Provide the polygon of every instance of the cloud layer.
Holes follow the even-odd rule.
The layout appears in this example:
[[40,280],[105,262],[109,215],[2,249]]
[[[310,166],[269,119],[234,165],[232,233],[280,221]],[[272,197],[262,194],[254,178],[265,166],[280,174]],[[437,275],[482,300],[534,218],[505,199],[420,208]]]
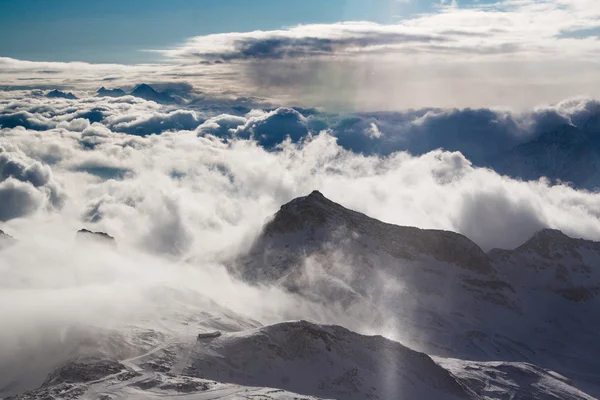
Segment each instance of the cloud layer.
[[427,109],[400,113],[332,114],[312,110],[283,108],[245,112],[234,106],[228,114],[213,115],[202,111],[175,109],[130,97],[69,100],[27,97],[5,100],[0,115],[26,115],[19,126],[9,125],[0,131],[3,220],[10,225],[29,215],[54,215],[72,219],[72,224],[91,224],[145,250],[177,256],[209,248],[222,255],[244,242],[280,204],[316,189],[352,208],[392,223],[453,230],[466,234],[485,248],[517,246],[540,227],[560,228],[573,235],[599,239],[598,195],[543,181],[520,182],[479,167],[509,146],[532,142],[558,127],[584,125],[597,118],[598,104],[591,100],[572,100],[524,114],[485,109],[473,110]]

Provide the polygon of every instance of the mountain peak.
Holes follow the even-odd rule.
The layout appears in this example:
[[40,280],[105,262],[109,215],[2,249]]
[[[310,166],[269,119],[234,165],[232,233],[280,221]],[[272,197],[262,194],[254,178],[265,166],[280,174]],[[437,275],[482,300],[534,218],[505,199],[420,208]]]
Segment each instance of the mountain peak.
[[111,89],[106,89],[105,87],[101,87],[101,88],[97,90],[97,94],[95,94],[99,97],[119,97],[124,96],[127,94],[123,90],[119,88]]
[[131,95],[137,97],[145,99],[145,100],[154,101],[158,103],[169,104],[176,103],[177,100],[165,92],[160,92],[156,90],[149,85],[144,83],[137,86],[131,93]]
[[560,230],[546,228],[537,232],[526,242],[522,245],[518,247],[515,251],[520,252],[533,252],[545,257],[549,257],[559,251],[569,251],[581,245],[590,245],[594,246],[598,243],[581,239],[577,239],[569,237]]
[[536,238],[560,239],[568,238],[570,239],[571,238],[564,234],[561,230],[548,228],[544,228],[535,233],[533,237]]
[[561,242],[575,240],[564,234],[562,231],[556,229],[544,228],[535,233],[523,246],[535,244],[545,244],[549,245],[554,244]]
[[141,84],[140,84],[134,89],[134,93],[136,91],[150,91],[155,92],[157,91],[150,86],[150,85],[143,83]]
[[90,239],[93,240],[97,240],[103,243],[114,245],[116,240],[111,236],[104,232],[94,232],[86,229],[82,229],[77,232],[77,238],[86,240]]
[[[303,255],[318,251],[328,244],[337,243],[342,246],[355,242],[378,253],[385,253],[397,259],[416,259],[420,257],[432,257],[440,261],[453,263],[462,267],[493,275],[494,273],[485,254],[477,245],[467,238],[457,233],[438,230],[425,230],[415,227],[399,226],[383,222],[347,208],[328,199],[321,193],[315,190],[306,196],[297,198],[284,205],[265,226],[261,235],[254,244],[251,254],[266,254],[271,250],[280,247],[282,254],[288,254],[293,247],[298,255]],[[297,263],[297,260],[291,260],[287,266]],[[276,265],[279,260],[271,260]]]
[[317,190],[313,190],[308,196],[308,197],[319,198],[323,198],[325,197],[322,193]]
[[56,89],[51,91],[46,94],[46,97],[51,98],[60,98],[69,99],[73,100],[78,99],[73,93],[69,92],[63,92]]
[[340,214],[350,213],[354,213],[353,211],[346,209],[340,205],[326,198],[323,194],[315,190],[308,195],[297,198],[282,206],[265,228],[265,232],[269,235],[288,233],[301,230],[305,228],[317,228],[329,221],[339,219]]

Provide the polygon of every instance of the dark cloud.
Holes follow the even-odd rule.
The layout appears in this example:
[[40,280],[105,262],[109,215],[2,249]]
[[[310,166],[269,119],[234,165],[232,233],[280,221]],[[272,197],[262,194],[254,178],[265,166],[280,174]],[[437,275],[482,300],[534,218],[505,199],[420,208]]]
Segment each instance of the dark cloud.
[[21,111],[13,113],[0,114],[0,128],[14,128],[20,126],[26,129],[37,130],[45,130],[53,128],[57,125],[44,118],[26,111]]
[[427,35],[421,35],[392,32],[357,32],[357,33],[338,38],[312,37],[271,36],[263,38],[255,38],[251,37],[241,38],[235,41],[232,49],[221,52],[212,53],[208,52],[204,53],[199,52],[193,53],[193,56],[205,59],[227,61],[276,59],[310,57],[337,54],[351,48],[367,48],[373,46],[390,45],[400,43],[419,43],[442,42],[449,40],[441,36]]
[[251,117],[244,126],[237,129],[236,133],[237,137],[248,139],[252,138],[265,148],[272,148],[284,140],[289,137],[294,143],[307,136],[310,133],[307,119],[300,113],[294,109],[286,108],[280,108],[272,112],[255,117]]

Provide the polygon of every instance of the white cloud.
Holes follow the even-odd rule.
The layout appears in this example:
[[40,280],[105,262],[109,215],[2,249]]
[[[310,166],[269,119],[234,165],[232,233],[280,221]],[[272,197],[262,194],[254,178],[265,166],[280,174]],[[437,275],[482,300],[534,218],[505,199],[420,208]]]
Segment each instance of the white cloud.
[[[148,102],[132,103],[108,99],[80,100],[68,114],[62,113],[60,103],[50,112],[42,104],[53,105],[54,99],[34,102],[41,114],[49,112],[58,127],[41,132],[18,128],[0,130],[0,142],[10,144],[11,156],[25,161],[11,177],[22,181],[43,192],[49,198],[68,199],[62,212],[82,223],[94,222],[132,245],[178,255],[188,249],[223,254],[244,242],[279,205],[316,188],[347,206],[393,223],[461,231],[485,247],[518,245],[542,225],[558,228],[576,236],[600,238],[600,219],[600,208],[598,195],[579,191],[563,186],[550,187],[545,182],[521,182],[502,177],[488,170],[475,168],[461,153],[434,151],[417,158],[404,153],[391,153],[389,157],[357,155],[338,146],[335,138],[324,132],[311,140],[307,127],[315,121],[291,109],[279,109],[267,112],[256,110],[243,117],[228,115],[211,118],[195,130],[177,130],[143,138],[117,132],[123,125],[182,115],[200,119],[195,113],[183,111],[162,112],[160,106]],[[585,114],[591,103],[570,100],[551,109],[567,121]],[[94,107],[102,108],[107,116],[103,122],[87,125],[76,118],[69,121],[65,117]],[[366,140],[381,140],[391,135],[382,131],[386,120],[381,118],[375,126],[367,118],[362,134]],[[416,118],[421,130],[419,136],[435,130],[437,125],[424,120],[446,115],[442,110]],[[500,117],[483,110],[469,116],[474,122],[483,117],[483,127]],[[440,121],[447,131],[461,126],[464,116]],[[272,152],[239,137],[254,138],[267,147],[280,146],[280,151]],[[220,129],[228,130],[229,143],[205,134],[214,134]],[[498,140],[507,140],[514,123],[507,123]],[[307,144],[280,143],[290,133],[294,142],[302,138]],[[58,178],[64,185],[62,192],[55,182]],[[68,130],[60,126],[65,123],[76,129]],[[23,108],[33,110],[32,105],[24,102]],[[527,131],[529,122],[520,122]],[[549,111],[545,109],[538,112],[542,116]],[[173,242],[165,241],[159,237],[171,238]]]

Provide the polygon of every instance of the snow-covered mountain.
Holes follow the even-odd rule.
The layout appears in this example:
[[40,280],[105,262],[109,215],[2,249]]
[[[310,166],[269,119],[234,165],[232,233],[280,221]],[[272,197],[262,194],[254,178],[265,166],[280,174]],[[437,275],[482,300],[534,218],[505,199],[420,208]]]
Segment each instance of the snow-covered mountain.
[[209,341],[203,346],[196,346],[190,357],[192,361],[184,370],[184,374],[247,385],[277,387],[307,395],[345,399],[392,398],[401,399],[426,398],[469,399],[469,391],[460,385],[455,378],[426,355],[409,349],[396,342],[377,336],[363,336],[338,326],[324,326],[301,321],[278,324],[240,333],[224,335]]
[[600,321],[597,313],[600,275],[597,265],[600,258],[600,243],[570,238],[558,231],[544,230],[516,250],[492,250],[488,255],[466,237],[455,233],[390,225],[347,209],[327,199],[320,193],[315,192],[284,205],[266,225],[248,254],[240,259],[235,271],[247,281],[281,285],[293,291],[328,304],[341,302],[348,312],[362,312],[361,318],[370,318],[373,325],[402,327],[398,337],[410,347],[434,355],[484,361],[528,362],[556,370],[599,395],[600,376],[588,372],[598,368]]
[[79,98],[72,93],[70,92],[64,92],[56,89],[51,91],[46,94],[46,97],[51,98],[60,98],[74,100],[78,99]]
[[600,243],[582,239],[574,239],[557,230],[545,229],[536,234],[524,244],[511,251],[495,249],[489,252],[490,257],[504,272],[510,280],[523,282],[532,292],[539,291],[550,291],[561,296],[570,301],[583,303],[593,301],[600,293],[600,274],[597,269],[600,264]]
[[547,132],[532,140],[521,144],[498,156],[486,165],[499,173],[525,180],[536,180],[542,177],[546,177],[552,182],[567,182],[577,187],[593,190],[600,187],[600,110],[596,109],[586,120],[577,126],[572,124],[565,124]]
[[176,99],[165,92],[160,92],[154,89],[150,86],[146,84],[139,84],[131,93],[131,95],[137,97],[147,100],[156,102],[162,104],[173,104],[177,103],[177,99]]
[[[278,286],[326,310],[334,310],[318,321],[285,321],[265,325],[197,293],[165,286],[145,291],[144,302],[148,307],[121,326],[61,326],[45,331],[41,337],[22,342],[10,356],[0,359],[0,395],[21,399],[69,398],[96,399],[141,398],[236,399],[586,399],[600,397],[600,360],[598,302],[600,243],[570,238],[558,231],[542,230],[516,250],[493,250],[486,254],[468,238],[457,233],[397,226],[381,222],[332,202],[317,191],[286,204],[268,221],[248,253],[238,257],[229,269],[239,277],[256,286]],[[352,332],[384,333],[396,340]],[[95,238],[103,236],[86,231],[79,236]],[[76,245],[95,246],[86,240]]]
[[99,97],[120,97],[128,95],[125,91],[119,88],[111,89],[107,89],[104,87],[102,87],[97,90],[96,96]]

